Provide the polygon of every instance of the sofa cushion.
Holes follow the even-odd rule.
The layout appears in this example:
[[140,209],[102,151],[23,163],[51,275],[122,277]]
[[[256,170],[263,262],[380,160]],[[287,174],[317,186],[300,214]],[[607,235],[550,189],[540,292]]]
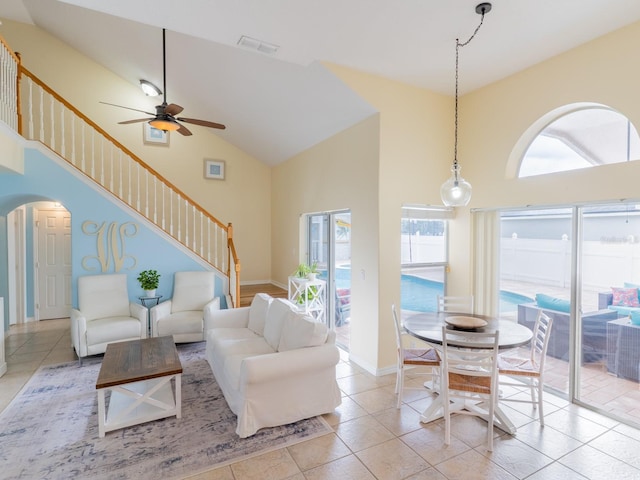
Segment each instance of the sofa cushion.
[[264,333],[264,326],[268,308],[272,300],[272,297],[265,293],[260,293],[255,295],[250,307],[249,314],[248,328],[262,337]]
[[198,311],[184,311],[175,313],[165,317],[160,318],[157,322],[158,330],[158,336],[177,334],[185,334],[202,332],[203,328],[203,314],[202,309]]
[[326,342],[328,331],[327,326],[323,323],[318,322],[312,317],[294,312],[290,312],[286,319],[283,327],[279,344],[278,351],[283,351],[322,345]]
[[264,337],[268,344],[275,350],[277,350],[279,345],[281,334],[285,321],[289,313],[296,308],[287,300],[276,298],[269,305],[265,321],[264,332]]
[[536,296],[536,302],[538,307],[542,309],[548,309],[563,312],[570,313],[570,301],[554,297],[544,294],[537,293]]
[[106,343],[118,341],[129,338],[140,338],[142,325],[137,319],[130,317],[108,317],[90,321],[90,328],[87,328],[86,335],[87,345],[97,345],[102,343]]
[[612,287],[613,298],[612,301],[612,306],[639,307],[640,303],[638,299],[638,288],[620,288]]

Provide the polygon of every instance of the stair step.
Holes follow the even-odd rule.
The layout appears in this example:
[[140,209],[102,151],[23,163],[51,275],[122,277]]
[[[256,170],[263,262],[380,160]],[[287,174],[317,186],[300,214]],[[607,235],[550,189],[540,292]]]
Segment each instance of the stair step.
[[287,290],[270,283],[263,284],[257,284],[240,286],[240,306],[242,307],[250,305],[254,297],[258,293],[266,293],[275,298],[287,298],[288,294]]

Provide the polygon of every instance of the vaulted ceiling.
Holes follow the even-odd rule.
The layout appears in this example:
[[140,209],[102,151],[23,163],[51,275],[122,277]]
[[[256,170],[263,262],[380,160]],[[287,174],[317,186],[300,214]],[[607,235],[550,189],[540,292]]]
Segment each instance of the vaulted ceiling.
[[[455,39],[467,40],[481,20],[475,9],[477,0],[295,0],[176,0],[1,0],[0,17],[35,24],[134,84],[144,78],[162,87],[162,27],[167,29],[167,100],[185,107],[182,116],[224,123],[228,129],[221,131],[195,126],[192,131],[218,135],[269,165],[275,165],[375,113],[373,108],[336,78],[322,63],[329,62],[451,95],[454,87]],[[477,89],[623,26],[640,20],[640,0],[563,0],[494,0],[477,38],[460,52],[460,94]],[[263,53],[238,44],[242,35],[278,47],[275,53]],[[139,115],[122,109],[122,121]],[[120,104],[118,97],[104,97],[104,101]]]

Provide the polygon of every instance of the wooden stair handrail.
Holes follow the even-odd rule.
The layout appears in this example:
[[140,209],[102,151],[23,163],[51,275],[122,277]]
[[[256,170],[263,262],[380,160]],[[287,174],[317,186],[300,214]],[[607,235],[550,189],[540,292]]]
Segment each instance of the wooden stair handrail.
[[34,74],[20,64],[19,75],[19,80],[22,73],[23,73],[54,98],[79,117],[126,154],[133,160],[151,173],[161,181],[190,203],[201,213],[215,223],[221,228],[227,231],[227,226],[214,217],[182,191],[141,159],[86,116],[78,110],[48,86]]

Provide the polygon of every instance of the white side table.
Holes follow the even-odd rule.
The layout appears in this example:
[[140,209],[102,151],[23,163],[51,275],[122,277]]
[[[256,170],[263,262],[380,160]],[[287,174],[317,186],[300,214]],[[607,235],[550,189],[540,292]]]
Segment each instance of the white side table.
[[288,299],[297,306],[299,310],[313,317],[316,321],[326,323],[326,281],[317,279],[315,280],[310,280],[298,277],[290,276],[288,279]]

